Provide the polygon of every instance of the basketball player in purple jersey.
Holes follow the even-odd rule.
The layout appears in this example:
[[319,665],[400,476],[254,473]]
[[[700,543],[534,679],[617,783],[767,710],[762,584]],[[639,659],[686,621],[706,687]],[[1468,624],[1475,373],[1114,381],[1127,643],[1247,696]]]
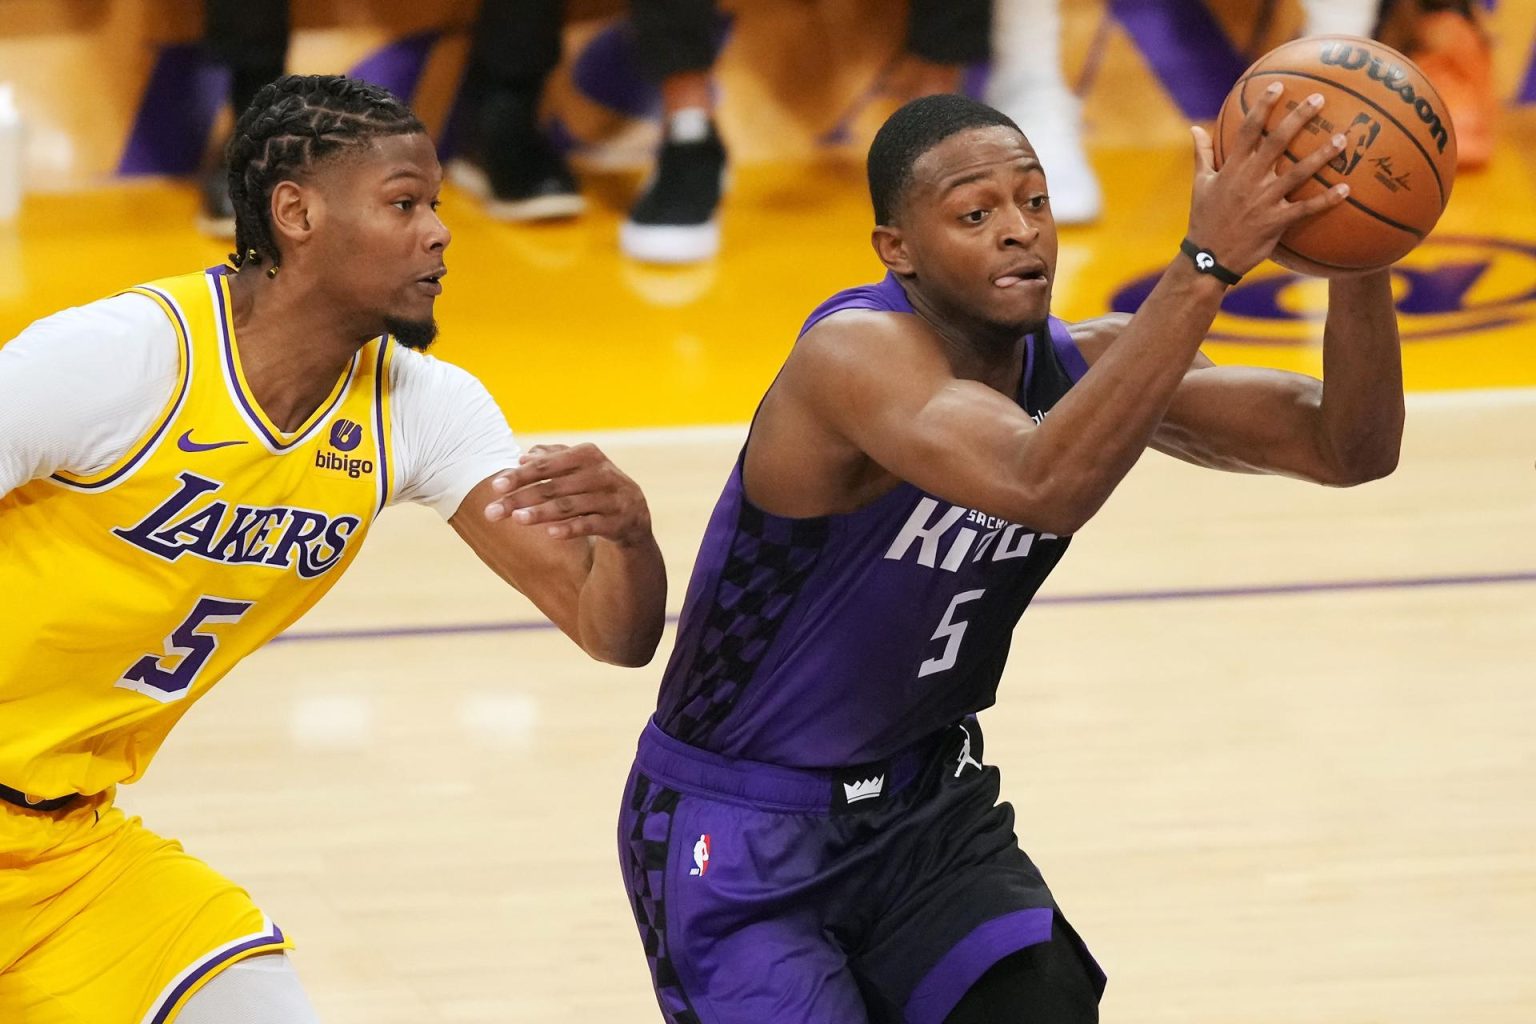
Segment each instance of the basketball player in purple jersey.
[[704,537],[654,718],[643,733],[621,811],[619,853],[664,1017],[675,1024],[1094,1022],[1105,979],[1017,842],[995,768],[985,767],[975,714],[993,703],[1015,623],[1070,541],[1149,445],[1201,465],[1348,485],[1389,474],[1397,461],[1403,414],[1398,336],[1386,272],[1332,281],[1324,351],[1328,382],[1272,370],[1215,367],[1198,352],[1228,284],[1263,260],[1289,225],[1343,201],[1342,186],[1300,204],[1284,198],[1340,150],[1342,138],[1276,173],[1285,146],[1320,109],[1309,97],[1267,137],[1260,130],[1280,94],[1268,93],[1245,120],[1239,145],[1218,173],[1207,134],[1195,129],[1197,165],[1187,241],[1138,313],[1070,325],[1047,315],[1058,250],[1044,174],[1027,140],[1003,114],[956,95],[927,97],[902,107],[883,125],[868,154],[876,251],[889,272],[881,283],[838,293],[814,311],[762,404]]

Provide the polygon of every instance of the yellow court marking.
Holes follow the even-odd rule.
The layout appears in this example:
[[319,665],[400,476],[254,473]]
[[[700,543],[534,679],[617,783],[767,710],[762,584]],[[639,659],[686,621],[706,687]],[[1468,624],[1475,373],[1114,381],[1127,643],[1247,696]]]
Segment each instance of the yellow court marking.
[[[588,175],[589,214],[571,223],[518,227],[492,222],[468,196],[449,188],[443,212],[454,231],[444,295],[439,301],[440,354],[484,378],[517,430],[595,429],[746,421],[808,312],[836,289],[877,279],[882,272],[867,242],[870,219],[861,163],[851,152],[812,165],[743,167],[724,211],[724,254],[708,264],[672,270],[624,261],[616,247],[617,224],[637,183],[632,176]],[[1536,114],[1510,113],[1491,169],[1458,180],[1450,207],[1432,239],[1403,262],[1398,284],[1410,311],[1402,315],[1409,390],[1536,386]],[[228,250],[193,232],[194,193],[185,184],[150,182],[70,196],[33,196],[13,233],[0,234],[0,252],[11,269],[0,283],[0,337],[8,338],[36,317],[143,281],[219,261]],[[1190,156],[1184,149],[1102,150],[1093,155],[1108,197],[1106,216],[1093,227],[1063,229],[1054,310],[1070,320],[1098,315],[1110,308],[1118,292],[1171,261],[1187,220]],[[1319,319],[1327,287],[1304,278],[1266,289],[1282,273],[1270,266],[1244,281],[1244,314],[1223,315],[1214,330],[1255,343],[1211,345],[1213,358],[1320,372]]]

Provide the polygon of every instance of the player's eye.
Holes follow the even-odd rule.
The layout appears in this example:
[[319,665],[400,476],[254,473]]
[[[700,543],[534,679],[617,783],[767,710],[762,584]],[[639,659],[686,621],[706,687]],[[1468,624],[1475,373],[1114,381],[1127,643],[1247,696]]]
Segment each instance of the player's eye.
[[1044,194],[1038,194],[1029,197],[1028,204],[1030,209],[1036,211],[1043,209],[1048,205],[1049,197]]
[[979,224],[985,221],[989,215],[990,211],[983,209],[976,209],[967,212],[961,216],[961,220],[969,224]]
[[415,207],[415,200],[407,198],[394,201],[391,205],[393,205],[405,212],[409,212]]

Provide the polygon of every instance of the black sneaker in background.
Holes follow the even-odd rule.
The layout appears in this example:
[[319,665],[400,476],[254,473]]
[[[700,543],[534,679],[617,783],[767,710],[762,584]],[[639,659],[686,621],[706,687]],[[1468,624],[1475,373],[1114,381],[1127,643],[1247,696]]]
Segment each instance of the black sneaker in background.
[[678,264],[704,261],[718,253],[720,242],[718,211],[724,186],[726,151],[711,121],[706,136],[695,141],[679,141],[669,138],[663,143],[653,177],[620,229],[620,245],[625,255],[649,263]]
[[228,167],[222,158],[210,162],[200,174],[200,206],[197,222],[198,229],[208,236],[223,240],[233,240],[235,236],[235,213],[228,191]]
[[476,130],[465,155],[450,162],[448,173],[452,181],[481,200],[489,216],[506,221],[529,221],[574,217],[586,207],[569,167],[537,126],[537,96],[505,89],[488,93],[482,100],[474,122]]

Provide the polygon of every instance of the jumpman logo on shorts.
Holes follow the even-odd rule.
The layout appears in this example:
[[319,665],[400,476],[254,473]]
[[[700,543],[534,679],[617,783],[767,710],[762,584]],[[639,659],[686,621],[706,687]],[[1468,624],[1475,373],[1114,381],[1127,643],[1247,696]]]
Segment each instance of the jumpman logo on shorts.
[[967,765],[973,766],[979,770],[983,768],[983,764],[971,757],[971,737],[968,730],[964,725],[959,725],[965,737],[954,775],[958,779]]

